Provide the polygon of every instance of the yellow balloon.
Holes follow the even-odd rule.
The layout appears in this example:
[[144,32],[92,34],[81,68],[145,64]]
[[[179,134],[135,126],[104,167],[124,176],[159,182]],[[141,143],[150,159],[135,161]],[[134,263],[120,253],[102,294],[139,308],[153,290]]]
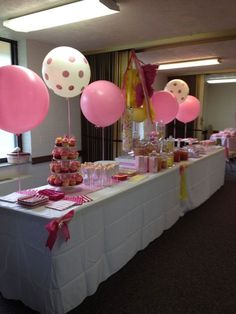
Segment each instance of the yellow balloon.
[[[155,117],[155,111],[154,111],[152,103],[150,99],[149,100],[149,112],[151,121],[154,121]],[[142,106],[146,109],[145,110],[147,110],[146,107],[147,109],[147,103],[144,99]]]
[[135,122],[143,122],[147,117],[145,107],[138,107],[140,108],[135,108],[133,109],[132,120]]
[[125,83],[126,93],[126,103],[128,108],[132,108],[136,107],[136,87],[139,82],[140,82],[138,70],[134,69],[128,69],[126,73],[126,79]]

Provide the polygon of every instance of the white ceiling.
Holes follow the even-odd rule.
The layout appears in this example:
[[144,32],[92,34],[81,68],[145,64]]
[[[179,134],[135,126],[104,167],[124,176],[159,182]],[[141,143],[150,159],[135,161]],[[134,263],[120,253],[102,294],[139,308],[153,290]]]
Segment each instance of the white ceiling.
[[[74,47],[84,53],[129,49],[136,49],[139,57],[144,63],[165,62],[208,57],[220,57],[222,62],[219,66],[204,67],[199,72],[215,72],[225,71],[232,72],[236,70],[236,0],[230,0],[219,1],[209,0],[119,0],[120,13],[105,17],[46,30],[27,33],[16,33],[1,26],[3,20],[74,1],[62,0],[5,0],[0,2],[0,37],[5,37],[17,40],[23,38],[51,43],[57,46],[61,45]],[[186,73],[198,73],[192,69]]]

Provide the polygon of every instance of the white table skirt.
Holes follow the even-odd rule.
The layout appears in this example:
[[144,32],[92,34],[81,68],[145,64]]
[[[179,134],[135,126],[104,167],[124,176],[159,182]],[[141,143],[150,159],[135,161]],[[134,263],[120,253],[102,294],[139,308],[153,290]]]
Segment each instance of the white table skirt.
[[186,174],[186,180],[188,200],[181,202],[181,209],[182,213],[195,208],[199,206],[207,200],[211,195],[217,191],[224,181],[225,171],[225,158],[224,147],[216,153],[213,152],[199,159],[195,162],[191,163],[189,167],[187,165]]
[[179,194],[180,182],[179,167],[177,166],[157,174],[149,175],[143,180],[137,183],[127,181],[105,189],[95,192],[91,195],[94,201],[74,208],[75,212],[73,219],[69,222],[70,240],[65,242],[60,234],[51,252],[45,245],[48,235],[45,225],[53,219],[61,216],[71,209],[63,212],[54,211],[43,207],[32,210],[25,210],[15,205],[0,202],[0,290],[4,297],[20,300],[30,307],[42,313],[55,314],[66,313],[81,303],[85,297],[94,293],[100,283],[124,266],[138,251],[143,249],[152,241],[161,235],[163,231],[171,227],[183,213],[198,206],[224,184],[224,151],[220,149],[198,160],[190,161],[186,170],[188,198],[184,203],[180,201]]

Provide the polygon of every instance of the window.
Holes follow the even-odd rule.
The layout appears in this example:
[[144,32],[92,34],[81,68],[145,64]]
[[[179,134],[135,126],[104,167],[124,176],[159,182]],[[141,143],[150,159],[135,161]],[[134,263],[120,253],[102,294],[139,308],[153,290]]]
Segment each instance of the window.
[[[0,144],[1,142],[0,157],[1,159],[6,158],[6,154],[10,152],[14,149],[15,145],[15,136],[11,133],[0,130]],[[6,160],[2,160],[3,163]]]
[[[17,42],[1,38],[0,39],[0,66],[15,64],[17,64]],[[0,141],[1,145],[0,150],[0,162],[6,162],[6,154],[14,149],[14,148],[17,144],[18,146],[16,137],[14,134],[4,131],[0,129]]]

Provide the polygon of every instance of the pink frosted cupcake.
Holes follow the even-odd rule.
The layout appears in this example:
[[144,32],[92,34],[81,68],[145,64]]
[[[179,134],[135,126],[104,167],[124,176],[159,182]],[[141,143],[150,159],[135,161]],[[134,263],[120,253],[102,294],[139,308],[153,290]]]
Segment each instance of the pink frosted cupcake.
[[62,182],[62,186],[69,186],[70,183],[70,179],[68,178],[63,178]]
[[60,149],[57,148],[53,149],[52,153],[53,157],[53,158],[57,159],[61,159],[61,154]]
[[54,185],[57,186],[62,186],[62,181],[60,177],[58,176],[57,175],[54,181]]
[[68,159],[72,160],[76,158],[76,152],[74,151],[69,151],[68,154]]
[[64,136],[62,139],[62,146],[64,147],[68,147],[69,145],[69,140],[67,136]]
[[55,185],[55,181],[56,177],[55,175],[50,175],[47,180],[48,184],[53,185]]
[[76,185],[77,184],[81,184],[83,182],[83,178],[82,175],[81,175],[79,173],[75,174]]
[[71,163],[70,161],[70,165],[69,169],[70,167],[70,172],[74,172],[78,171],[79,167],[80,167],[80,163],[77,161],[72,161]]
[[68,143],[70,147],[75,147],[76,141],[75,137],[73,136],[69,138]]
[[67,165],[62,165],[61,168],[61,173],[68,173],[69,171],[69,166]]
[[64,150],[62,150],[61,155],[61,159],[63,160],[67,160],[68,158],[68,151]]
[[76,179],[73,177],[71,177],[69,181],[69,185],[71,186],[76,185]]
[[49,166],[50,167],[50,171],[54,172],[54,168],[55,162],[51,162]]
[[60,173],[61,169],[61,167],[60,163],[58,163],[56,162],[53,167],[53,172],[58,173]]

